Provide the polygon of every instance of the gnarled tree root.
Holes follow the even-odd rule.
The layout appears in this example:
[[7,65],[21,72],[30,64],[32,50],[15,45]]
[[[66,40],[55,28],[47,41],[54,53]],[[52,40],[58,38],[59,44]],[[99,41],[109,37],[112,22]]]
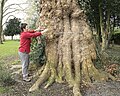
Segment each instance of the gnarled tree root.
[[29,90],[29,92],[35,91],[35,90],[39,89],[39,86],[49,78],[50,74],[49,69],[48,70],[49,66],[49,65],[48,63],[45,67],[44,71],[42,73],[39,77],[38,79],[34,84]]

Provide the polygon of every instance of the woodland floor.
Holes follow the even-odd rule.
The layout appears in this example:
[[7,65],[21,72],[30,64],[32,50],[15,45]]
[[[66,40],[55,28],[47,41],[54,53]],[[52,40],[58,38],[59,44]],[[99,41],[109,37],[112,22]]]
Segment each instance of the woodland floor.
[[[55,83],[47,89],[44,89],[45,83],[39,88],[41,89],[34,91],[36,92],[29,93],[28,91],[29,89],[33,84],[36,80],[37,78],[32,79],[32,81],[30,82],[26,82],[22,81],[22,77],[21,74],[14,74],[14,76],[13,76],[16,82],[15,81],[14,85],[7,87],[10,89],[4,93],[1,93],[0,96],[73,96],[72,89],[68,88],[68,85],[66,84],[61,84]],[[90,86],[81,88],[81,92],[83,95],[84,96],[120,96],[120,81],[110,81],[106,82],[101,82],[103,83],[96,82],[91,84]],[[112,63],[116,63],[120,64],[120,46],[117,46],[113,48],[110,48],[107,52],[109,55],[109,57]],[[14,63],[19,60],[17,56],[12,56],[10,57],[4,58],[4,62],[5,64],[9,64],[9,65],[13,63],[14,61]],[[20,62],[18,62],[18,65],[20,65]],[[15,70],[14,71],[19,70],[17,69],[13,69]],[[13,70],[11,70],[11,74],[13,72]],[[32,72],[31,73],[32,75]]]

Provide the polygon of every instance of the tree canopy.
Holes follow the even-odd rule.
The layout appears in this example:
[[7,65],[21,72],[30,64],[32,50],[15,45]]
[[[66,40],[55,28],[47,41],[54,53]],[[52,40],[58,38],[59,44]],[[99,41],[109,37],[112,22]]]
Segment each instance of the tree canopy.
[[12,36],[12,37],[17,34],[20,34],[20,27],[19,26],[21,22],[20,19],[15,17],[15,18],[9,20],[4,31],[4,35],[8,36]]

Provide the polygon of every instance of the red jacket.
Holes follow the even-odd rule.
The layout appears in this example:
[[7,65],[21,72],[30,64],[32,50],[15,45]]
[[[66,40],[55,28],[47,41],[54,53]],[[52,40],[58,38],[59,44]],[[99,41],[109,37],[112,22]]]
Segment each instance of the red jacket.
[[31,38],[36,37],[41,35],[41,32],[29,31],[27,32],[21,32],[20,37],[20,44],[19,51],[25,53],[23,52],[30,53],[30,48]]

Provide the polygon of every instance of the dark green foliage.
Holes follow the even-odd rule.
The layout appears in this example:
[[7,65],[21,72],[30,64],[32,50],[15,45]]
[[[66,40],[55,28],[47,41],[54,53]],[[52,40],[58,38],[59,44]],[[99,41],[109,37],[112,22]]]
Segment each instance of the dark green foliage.
[[114,44],[119,44],[120,46],[120,33],[116,33],[118,34],[113,34],[111,40],[112,41],[114,41]]
[[45,49],[46,44],[46,40],[45,36],[41,35],[43,36],[40,36],[41,43],[40,44],[36,41],[38,40],[34,38],[33,41],[32,45],[31,46],[32,51],[30,56],[32,61],[38,66],[40,66],[44,64],[45,64],[46,60]]
[[[88,20],[91,27],[96,29],[98,33],[100,30],[100,16],[99,7],[101,8],[102,12],[102,16],[103,20],[102,21],[104,25],[104,30],[106,30],[107,24],[108,23],[107,18],[108,14],[108,10],[110,10],[110,15],[111,31],[113,26],[114,27],[120,26],[120,5],[119,7],[120,3],[120,0],[78,0],[80,7],[85,10],[87,17]],[[115,22],[114,20],[115,17]]]
[[4,31],[4,35],[9,36],[13,36],[17,34],[20,34],[21,30],[20,31],[20,26],[19,26],[21,22],[19,18],[12,18],[14,19],[10,19],[8,22]]

